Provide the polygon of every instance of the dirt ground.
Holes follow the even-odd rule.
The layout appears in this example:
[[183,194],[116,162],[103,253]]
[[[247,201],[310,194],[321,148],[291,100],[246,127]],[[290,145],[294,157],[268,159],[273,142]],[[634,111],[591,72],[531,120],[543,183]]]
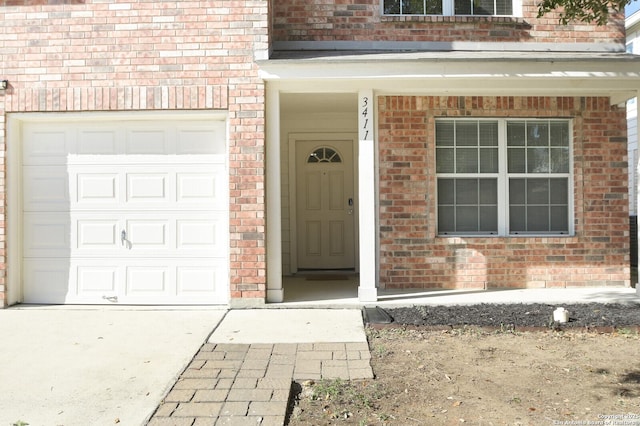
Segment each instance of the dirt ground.
[[[554,324],[547,307],[541,306],[542,313],[536,321],[517,319],[526,313],[515,306],[500,313],[504,306],[465,308],[471,319],[470,309],[477,315],[465,325],[434,324],[452,316],[449,307],[434,308],[423,325],[404,325],[422,322],[418,319],[425,314],[425,307],[414,307],[412,312],[390,311],[396,322],[389,327],[367,328],[375,379],[351,382],[327,381],[300,383],[300,392],[290,414],[289,425],[322,425],[345,424],[368,425],[616,425],[640,425],[640,337],[636,325],[640,325],[640,305],[599,306],[590,304],[569,309],[573,320],[564,325]],[[483,323],[478,317],[494,318],[491,328],[478,327],[472,322]],[[547,324],[535,329],[527,328],[540,321]],[[459,318],[465,318],[460,307]],[[510,315],[511,322],[503,316]]]

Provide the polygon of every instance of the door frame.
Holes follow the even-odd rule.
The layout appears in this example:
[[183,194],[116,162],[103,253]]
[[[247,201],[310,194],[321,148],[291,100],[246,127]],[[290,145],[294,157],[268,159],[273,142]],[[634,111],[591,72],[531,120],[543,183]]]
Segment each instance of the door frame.
[[[22,208],[23,204],[22,191],[22,167],[23,161],[22,157],[23,123],[66,123],[78,121],[97,122],[117,119],[130,121],[151,120],[183,120],[187,122],[191,120],[202,120],[223,121],[225,125],[225,157],[224,161],[227,177],[229,172],[229,146],[228,115],[227,111],[201,110],[171,110],[167,111],[143,110],[141,111],[120,111],[28,112],[9,112],[6,116],[6,239],[5,247],[6,251],[6,305],[10,306],[24,301],[22,263],[23,255],[22,251],[23,225]],[[230,288],[228,284],[224,289],[226,301],[230,301]],[[226,262],[230,263],[228,251]]]
[[334,133],[315,132],[313,133],[289,133],[288,142],[289,170],[288,169],[289,183],[289,214],[290,246],[290,271],[293,275],[298,272],[298,265],[297,252],[298,246],[297,223],[297,194],[296,175],[297,171],[296,164],[296,148],[298,142],[318,141],[322,141],[328,144],[345,139],[351,140],[352,146],[353,187],[356,200],[354,204],[354,266],[355,272],[359,272],[359,212],[359,201],[358,196],[359,192],[358,181],[358,133]]

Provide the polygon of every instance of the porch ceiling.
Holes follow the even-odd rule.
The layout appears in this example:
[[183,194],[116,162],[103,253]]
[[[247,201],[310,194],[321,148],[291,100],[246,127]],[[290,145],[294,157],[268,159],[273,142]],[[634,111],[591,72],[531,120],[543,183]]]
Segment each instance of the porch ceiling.
[[286,82],[287,90],[303,92],[351,91],[363,88],[372,88],[379,93],[422,93],[426,94],[473,95],[498,94],[521,95],[610,96],[614,104],[623,102],[637,95],[640,90],[640,56],[618,53],[601,52],[589,53],[544,52],[407,52],[284,51],[274,52],[271,59],[258,62],[262,79],[274,82]]
[[280,100],[281,114],[296,114],[302,112],[306,114],[351,113],[357,110],[357,96],[353,93],[316,93],[312,94],[304,93],[282,93]]

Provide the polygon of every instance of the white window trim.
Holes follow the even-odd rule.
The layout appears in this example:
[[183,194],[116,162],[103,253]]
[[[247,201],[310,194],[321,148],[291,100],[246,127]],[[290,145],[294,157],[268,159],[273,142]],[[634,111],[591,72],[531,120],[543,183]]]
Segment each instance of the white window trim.
[[[454,15],[454,0],[443,0],[443,11],[442,15],[435,15],[403,14],[382,14],[388,16],[448,16],[471,17],[523,17],[523,0],[512,0],[512,15]],[[380,0],[380,10],[384,12],[384,0]]]
[[[461,173],[436,173],[436,228],[438,221],[438,209],[437,178],[497,178],[498,192],[498,233],[441,233],[436,229],[436,235],[443,238],[466,237],[491,237],[528,238],[534,237],[552,238],[575,237],[574,183],[573,138],[573,120],[566,118],[536,118],[524,117],[502,118],[470,118],[442,117],[435,120],[448,121],[498,121],[498,173],[467,174]],[[509,189],[508,182],[509,178],[528,178],[526,177],[564,178],[568,178],[568,233],[531,233],[527,232],[509,233]],[[546,174],[508,173],[507,166],[507,122],[524,121],[554,121],[567,122],[569,127],[569,173],[550,173]]]

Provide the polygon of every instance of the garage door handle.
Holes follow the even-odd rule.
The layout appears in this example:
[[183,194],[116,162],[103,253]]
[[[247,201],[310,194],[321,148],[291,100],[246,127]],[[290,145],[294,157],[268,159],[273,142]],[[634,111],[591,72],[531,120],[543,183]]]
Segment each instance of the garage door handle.
[[121,243],[123,247],[124,245],[127,249],[131,249],[132,247],[132,243],[126,238],[128,237],[127,234],[126,230],[122,230],[121,233]]

